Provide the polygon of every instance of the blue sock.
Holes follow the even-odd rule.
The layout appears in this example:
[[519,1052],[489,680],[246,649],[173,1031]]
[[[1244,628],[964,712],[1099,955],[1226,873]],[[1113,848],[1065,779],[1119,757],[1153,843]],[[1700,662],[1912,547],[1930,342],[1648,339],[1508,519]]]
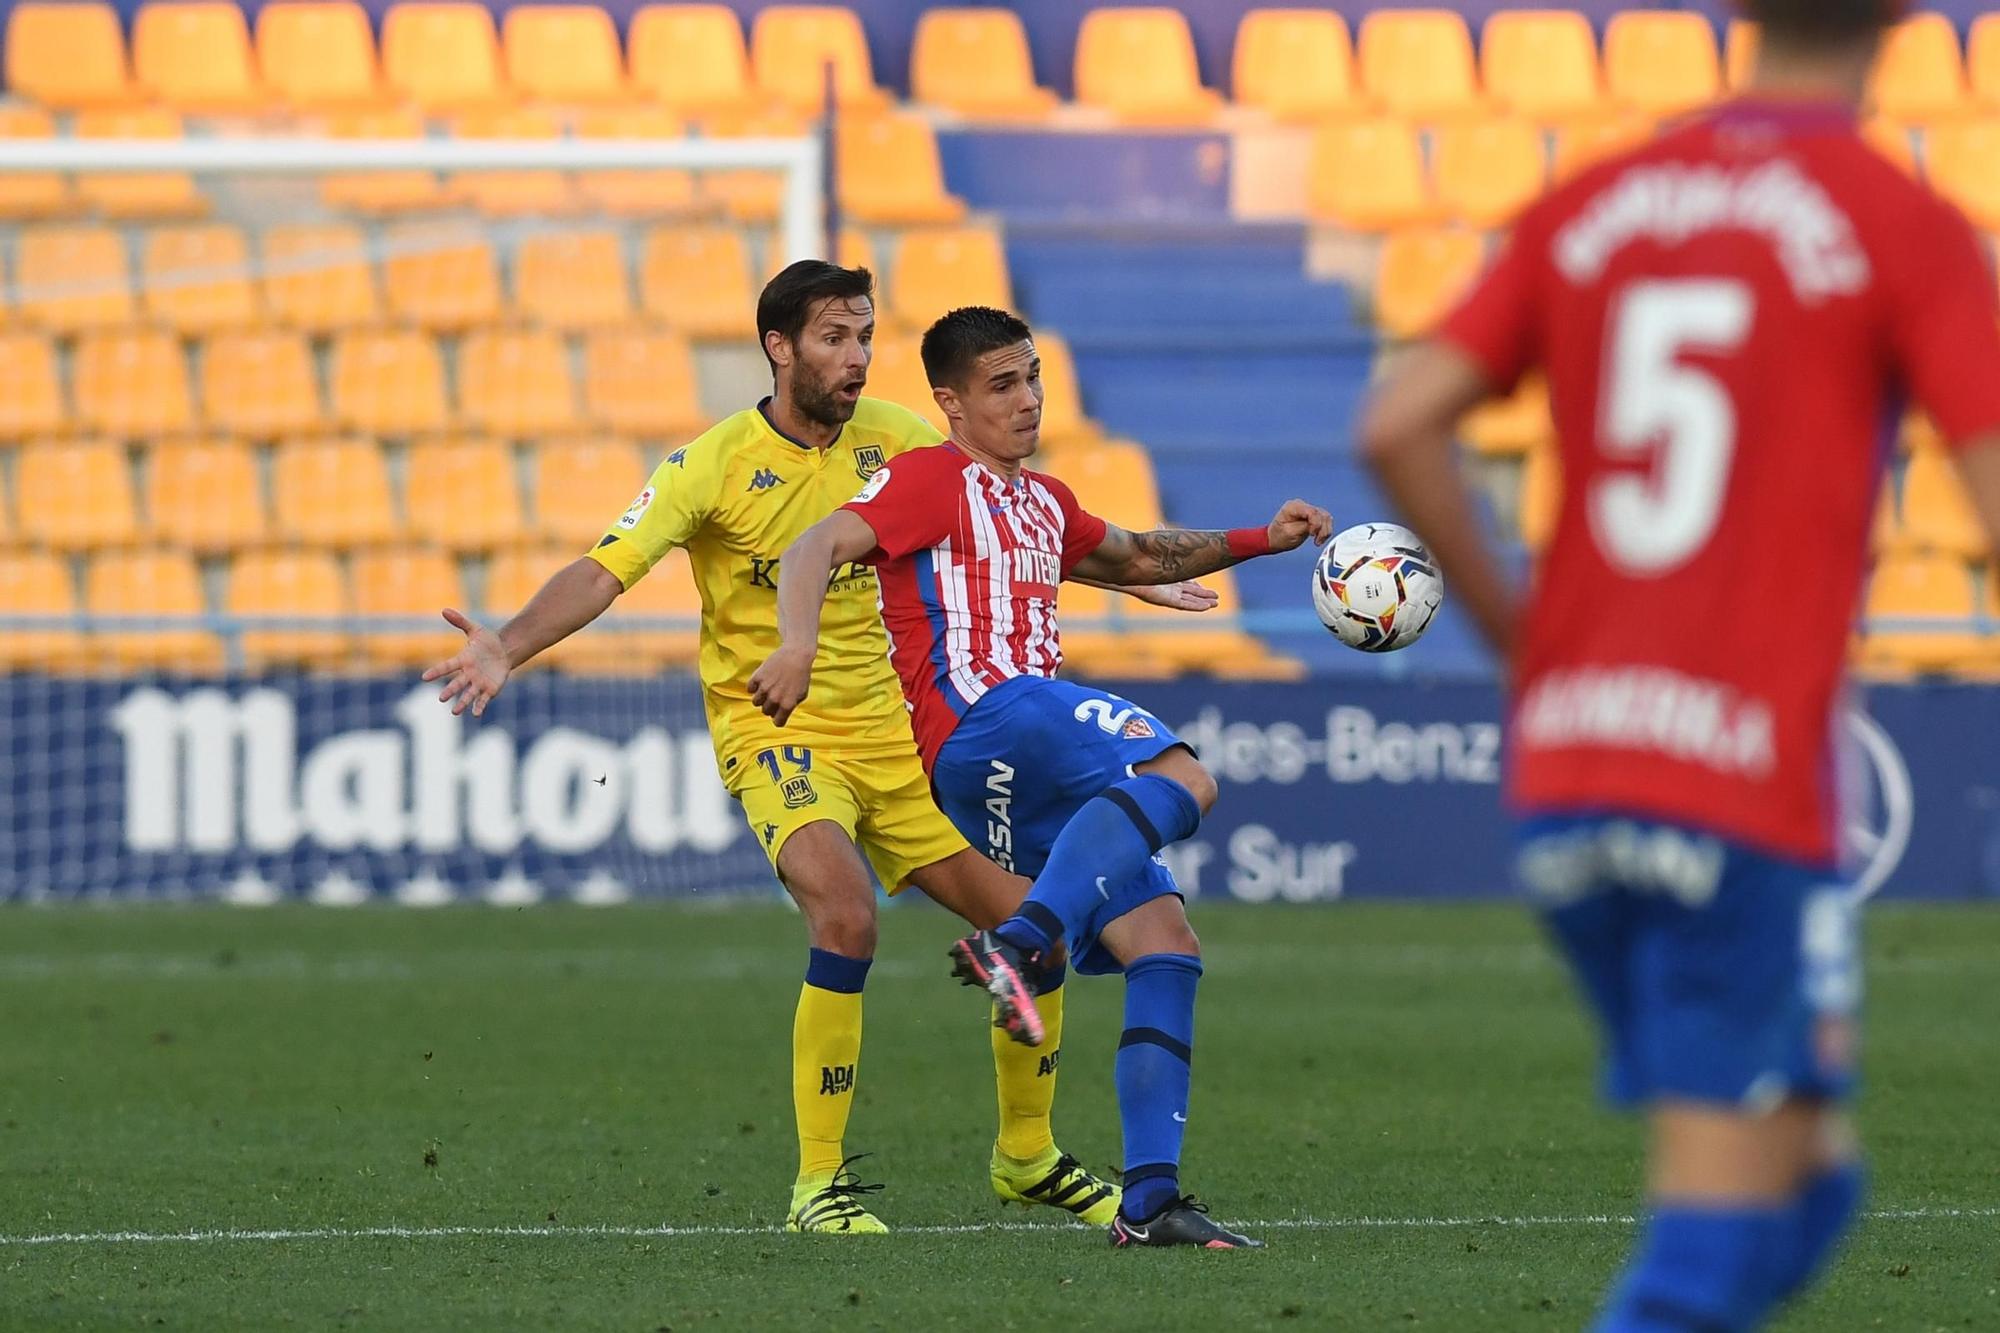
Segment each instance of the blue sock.
[[1794,1207],[1724,1208],[1677,1204],[1661,1206],[1651,1216],[1637,1253],[1596,1326],[1593,1333],[1736,1333],[1754,1328],[1775,1303],[1776,1275],[1789,1267],[1795,1247]]
[[1014,946],[1031,951],[1048,950],[1059,938],[1072,941],[1095,906],[1104,900],[1099,884],[1119,885],[1138,876],[1149,859],[1163,847],[1192,835],[1202,815],[1192,795],[1179,783],[1152,773],[1128,778],[1090,800],[1073,815],[1056,838],[1043,869],[1021,909],[995,932]]
[[1135,959],[1126,969],[1125,1027],[1115,1061],[1115,1080],[1123,1134],[1124,1164],[1122,1211],[1135,1222],[1148,1219],[1179,1193],[1178,1170],[1189,1097],[1195,996],[1202,969],[1200,958],[1182,954],[1152,954]]
[[1865,1170],[1858,1161],[1825,1169],[1807,1181],[1793,1205],[1794,1247],[1788,1268],[1778,1276],[1777,1302],[1785,1301],[1805,1287],[1825,1264],[1857,1213],[1865,1188]]

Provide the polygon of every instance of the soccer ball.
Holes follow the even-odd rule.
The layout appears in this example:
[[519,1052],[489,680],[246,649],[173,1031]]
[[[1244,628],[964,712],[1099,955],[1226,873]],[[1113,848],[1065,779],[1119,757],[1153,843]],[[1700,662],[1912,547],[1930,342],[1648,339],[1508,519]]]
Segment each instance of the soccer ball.
[[1389,652],[1412,645],[1426,632],[1444,599],[1444,578],[1418,537],[1406,527],[1387,523],[1363,523],[1338,534],[1321,550],[1312,574],[1312,598],[1317,613],[1324,625],[1346,645],[1367,652]]

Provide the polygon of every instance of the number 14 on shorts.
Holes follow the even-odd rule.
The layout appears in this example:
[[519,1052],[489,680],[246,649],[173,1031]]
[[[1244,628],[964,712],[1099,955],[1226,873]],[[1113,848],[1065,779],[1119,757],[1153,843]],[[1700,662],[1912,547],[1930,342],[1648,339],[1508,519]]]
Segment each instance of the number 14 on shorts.
[[809,748],[789,745],[761,750],[753,758],[779,788],[787,808],[800,808],[814,803],[817,797],[808,774],[812,768],[813,756]]

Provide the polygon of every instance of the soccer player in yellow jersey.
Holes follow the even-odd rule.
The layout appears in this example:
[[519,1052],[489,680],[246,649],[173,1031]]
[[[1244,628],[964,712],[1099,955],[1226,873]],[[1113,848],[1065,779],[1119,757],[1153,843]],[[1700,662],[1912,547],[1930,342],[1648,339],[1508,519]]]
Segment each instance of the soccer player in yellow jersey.
[[[557,572],[515,617],[494,631],[451,609],[443,614],[468,637],[461,652],[425,672],[457,712],[482,713],[515,667],[594,620],[674,546],[687,548],[703,608],[699,658],[707,715],[722,776],[805,918],[811,950],[793,1033],[793,1088],[801,1158],[787,1219],[788,1230],[856,1234],[887,1230],[866,1207],[842,1148],[859,1059],[863,985],[876,944],[875,898],[862,854],[892,893],[912,882],[978,928],[995,926],[1020,904],[1028,885],[973,850],[933,803],[889,656],[872,568],[856,565],[836,571],[828,593],[813,694],[781,733],[751,700],[748,678],[779,646],[776,614],[777,556],[801,534],[853,498],[875,471],[905,450],[939,443],[939,433],[906,409],[862,397],[875,322],[869,273],[804,260],[782,271],[762,292],[756,317],[775,383],[772,397],[730,417],[664,459],[646,487],[588,555]],[[1049,1122],[1062,1011],[1061,968],[1046,976],[1037,1004],[1050,1035],[1034,1049],[992,1032],[1001,1122],[989,1169],[993,1188],[1005,1200],[1058,1206],[1094,1224],[1108,1224],[1121,1196],[1054,1145]],[[1169,603],[1198,608],[1206,592],[1168,589]]]

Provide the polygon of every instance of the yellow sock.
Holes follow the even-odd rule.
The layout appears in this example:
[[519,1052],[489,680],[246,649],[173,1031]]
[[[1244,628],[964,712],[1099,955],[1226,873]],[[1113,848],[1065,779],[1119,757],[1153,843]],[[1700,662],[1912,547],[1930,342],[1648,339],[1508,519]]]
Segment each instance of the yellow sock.
[[862,998],[858,985],[851,992],[826,989],[809,982],[802,987],[793,1033],[793,1094],[800,1148],[800,1178],[830,1175],[842,1162],[844,1134],[851,1107],[861,1040]]
[[1038,1047],[1022,1046],[996,1027],[992,1034],[999,1112],[998,1148],[1004,1155],[1026,1161],[1041,1155],[1054,1145],[1050,1121],[1060,1054],[1064,990],[1060,986],[1035,999],[1046,1029],[1045,1041]]

